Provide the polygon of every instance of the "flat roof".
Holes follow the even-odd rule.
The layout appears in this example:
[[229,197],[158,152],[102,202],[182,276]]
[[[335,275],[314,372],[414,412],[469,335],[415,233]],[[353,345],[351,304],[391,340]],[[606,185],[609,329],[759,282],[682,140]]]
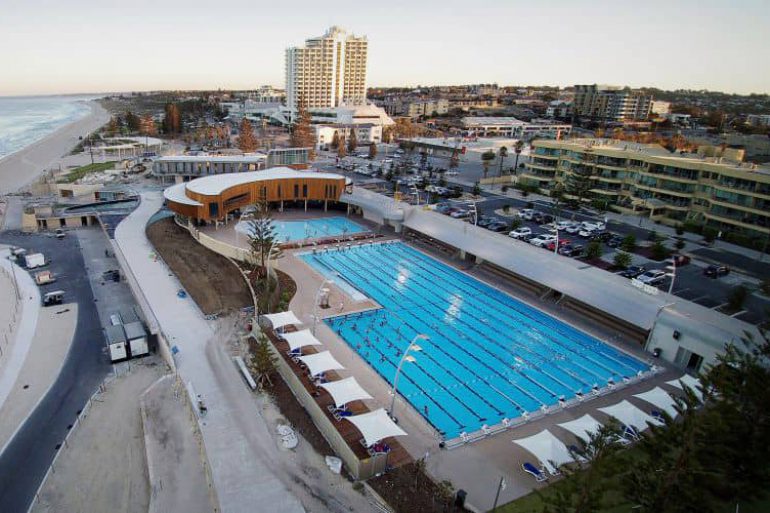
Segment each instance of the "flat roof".
[[[210,196],[217,195],[230,188],[235,186],[254,182],[279,179],[344,179],[345,177],[339,174],[301,171],[285,167],[275,167],[267,170],[210,175],[195,179],[191,181],[170,187],[163,192],[165,197],[174,201],[170,196],[179,197],[180,194],[184,194],[186,199],[186,191],[194,192],[200,194]],[[186,201],[178,201],[179,203],[201,205],[188,197]]]
[[186,205],[199,207],[203,206],[201,203],[195,200],[188,198],[186,194],[186,187],[187,183],[183,182],[169,187],[163,191],[163,195],[166,200],[176,203]]
[[188,155],[166,156],[157,158],[154,162],[213,162],[236,163],[259,163],[263,161],[267,158],[267,154],[258,153],[253,154],[237,155]]
[[725,315],[679,297],[662,292],[653,296],[632,286],[630,280],[579,261],[554,254],[524,242],[518,241],[439,213],[411,208],[406,215],[405,226],[456,247],[514,273],[550,288],[647,331],[652,328],[660,311],[664,310],[690,320],[713,327],[721,332],[739,336],[746,331],[755,332],[755,327],[743,321]]

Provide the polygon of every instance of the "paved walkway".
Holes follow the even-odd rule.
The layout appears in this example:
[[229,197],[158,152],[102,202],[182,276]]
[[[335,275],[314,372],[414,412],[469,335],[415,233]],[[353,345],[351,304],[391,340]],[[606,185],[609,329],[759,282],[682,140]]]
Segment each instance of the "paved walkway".
[[162,261],[152,258],[154,251],[145,234],[146,221],[162,206],[161,193],[143,193],[141,205],[119,225],[116,231],[116,243],[122,251],[163,331],[180,350],[176,360],[178,371],[185,382],[191,382],[196,392],[205,399],[209,413],[199,422],[221,509],[226,513],[253,511],[257,504],[269,505],[272,512],[299,512],[304,510],[298,499],[287,490],[288,486],[275,475],[271,453],[275,448],[263,419],[259,417],[253,406],[253,399],[237,373],[236,368],[225,353],[213,329],[190,298],[180,299],[176,294],[181,285]]
[[[40,309],[40,294],[32,278],[25,270],[8,260],[10,251],[7,247],[0,251],[0,288],[3,292],[0,296],[0,306],[2,322],[0,329],[0,406],[1,408],[10,394],[19,375],[32,343]],[[12,283],[14,275],[19,291],[20,300],[16,297]],[[5,444],[0,443],[0,448]]]

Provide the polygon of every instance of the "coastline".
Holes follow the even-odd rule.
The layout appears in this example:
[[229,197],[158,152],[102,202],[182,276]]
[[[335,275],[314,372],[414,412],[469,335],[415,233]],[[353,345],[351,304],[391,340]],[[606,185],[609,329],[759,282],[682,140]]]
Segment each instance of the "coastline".
[[42,139],[18,151],[4,157],[0,158],[0,195],[14,193],[33,182],[37,178],[47,169],[71,151],[79,141],[79,137],[97,129],[109,121],[111,115],[95,99],[87,102],[92,111],[82,118],[59,128]]

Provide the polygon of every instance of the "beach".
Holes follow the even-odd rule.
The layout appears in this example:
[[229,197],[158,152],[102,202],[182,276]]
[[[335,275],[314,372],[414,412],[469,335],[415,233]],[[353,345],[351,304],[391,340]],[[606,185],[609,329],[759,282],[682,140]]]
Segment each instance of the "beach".
[[33,181],[47,169],[55,165],[61,158],[69,153],[79,142],[79,138],[107,123],[111,115],[95,101],[88,101],[92,113],[76,121],[62,127],[40,140],[12,154],[0,159],[0,195],[16,192]]

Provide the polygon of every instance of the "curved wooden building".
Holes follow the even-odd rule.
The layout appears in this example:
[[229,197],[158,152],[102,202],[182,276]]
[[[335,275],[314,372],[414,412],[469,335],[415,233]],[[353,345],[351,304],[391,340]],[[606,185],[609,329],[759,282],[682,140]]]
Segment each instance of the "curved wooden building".
[[199,222],[210,222],[222,220],[231,212],[265,199],[269,202],[304,202],[305,206],[310,202],[327,204],[338,201],[350,181],[343,176],[336,174],[299,171],[285,167],[278,167],[260,171],[213,175],[174,185],[164,190],[164,195],[167,205],[170,210]]

